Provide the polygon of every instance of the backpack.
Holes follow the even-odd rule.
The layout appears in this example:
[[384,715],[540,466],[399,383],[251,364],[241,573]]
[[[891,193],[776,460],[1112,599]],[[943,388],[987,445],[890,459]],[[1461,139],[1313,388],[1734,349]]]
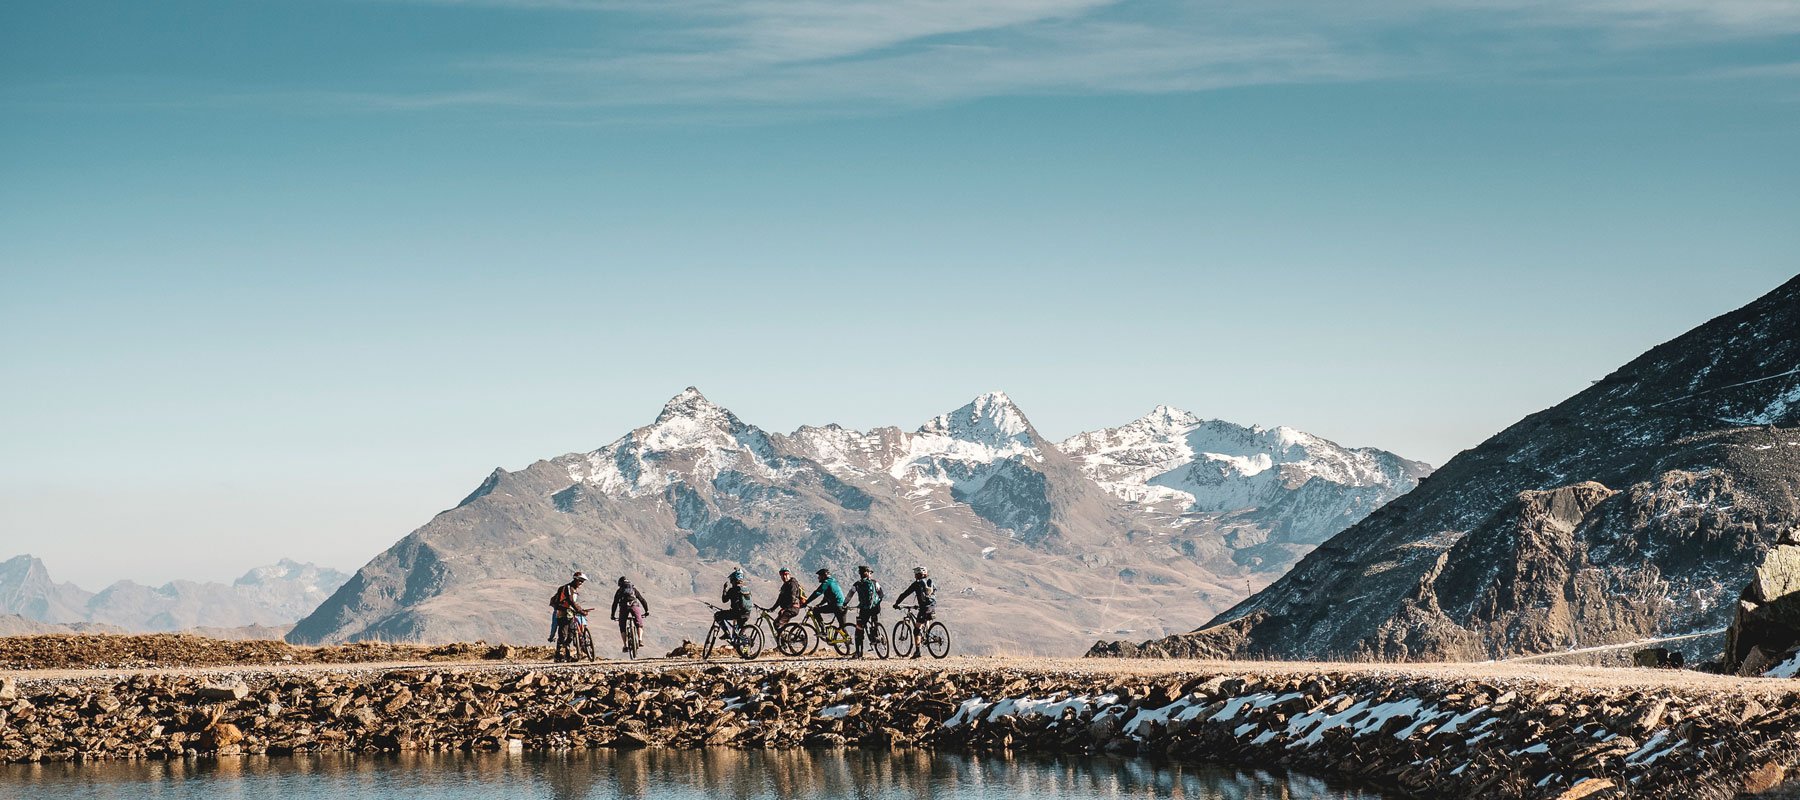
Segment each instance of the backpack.
[[858,608],[864,610],[871,609],[879,609],[884,598],[884,594],[879,582],[872,577],[858,580],[853,586],[853,594],[858,602]]
[[570,603],[567,597],[567,585],[563,585],[558,587],[550,600],[550,607],[557,610],[561,610],[568,607]]

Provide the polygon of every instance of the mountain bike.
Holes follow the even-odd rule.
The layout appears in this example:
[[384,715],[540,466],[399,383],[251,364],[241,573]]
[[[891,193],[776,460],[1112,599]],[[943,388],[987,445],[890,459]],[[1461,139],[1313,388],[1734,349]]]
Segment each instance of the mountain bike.
[[642,644],[642,629],[636,617],[627,610],[621,621],[621,626],[624,633],[624,643],[625,651],[630,659],[636,659]]
[[780,624],[771,612],[777,611],[775,607],[763,608],[759,606],[760,615],[755,624],[760,628],[766,628],[769,639],[773,641],[778,652],[790,656],[798,656],[804,654],[810,645],[808,629],[790,624]]
[[809,607],[806,615],[801,622],[794,622],[783,626],[780,641],[791,641],[795,639],[809,642],[797,652],[788,652],[789,656],[815,653],[823,644],[829,644],[839,656],[848,656],[853,646],[851,635],[835,621],[826,622],[816,607]]
[[[742,659],[748,660],[757,658],[761,654],[763,647],[763,636],[760,628],[755,624],[734,625],[722,620],[715,620],[708,632],[702,651],[702,660],[709,660],[716,645],[721,642],[729,643]],[[720,607],[707,603],[706,605],[716,611],[725,611]]]
[[570,628],[566,635],[567,660],[576,661],[585,657],[590,662],[597,660],[597,656],[592,639],[591,632],[587,624],[586,615],[574,615],[569,623]]
[[918,619],[918,605],[902,606],[907,612],[905,617],[893,626],[893,650],[896,657],[912,657],[922,645],[924,652],[940,660],[948,655],[951,638],[947,628],[941,621],[934,620],[922,626]]
[[892,642],[884,626],[880,624],[878,617],[865,627],[860,623],[852,623],[856,626],[865,628],[864,635],[866,644],[878,658],[884,659],[888,658],[892,650]]

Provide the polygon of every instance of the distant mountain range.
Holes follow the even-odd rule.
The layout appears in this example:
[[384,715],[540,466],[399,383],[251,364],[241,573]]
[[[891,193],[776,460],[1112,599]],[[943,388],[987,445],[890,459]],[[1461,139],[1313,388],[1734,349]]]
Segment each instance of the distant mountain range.
[[591,604],[609,599],[614,576],[631,575],[652,601],[652,645],[702,637],[723,575],[740,565],[752,573],[759,603],[772,602],[775,571],[786,565],[807,577],[821,565],[849,575],[857,564],[871,564],[896,595],[915,564],[929,565],[967,651],[1074,652],[1099,633],[1128,629],[1153,633],[1228,606],[1284,571],[1311,547],[1413,487],[1431,468],[1380,450],[1347,448],[1289,428],[1238,427],[1164,406],[1129,424],[1049,443],[1004,393],[988,393],[911,431],[891,427],[862,432],[831,424],[782,434],[762,431],[690,388],[668,401],[654,422],[598,449],[537,462],[519,471],[496,470],[469,496],[371,561],[288,635],[297,644],[360,639],[534,641],[544,636],[549,592],[577,567],[597,577]]
[[23,631],[34,627],[29,622],[54,626],[95,624],[131,631],[172,631],[196,628],[239,628],[259,626],[283,629],[318,606],[350,577],[336,570],[288,560],[251,570],[231,584],[174,581],[155,588],[128,581],[116,582],[95,594],[69,583],[53,582],[42,560],[23,554],[0,563],[0,615],[15,615],[21,619],[6,627]]
[[[1747,305],[1656,347],[1563,403],[1524,419],[1452,460],[1411,493],[1332,538],[1272,585],[1193,632],[1154,642],[1097,646],[1096,653],[1227,657],[1431,659],[1484,659],[1722,630],[1730,622],[1745,588],[1772,551],[1800,540],[1800,277]],[[1718,656],[1721,636],[1713,638],[1697,656]]]

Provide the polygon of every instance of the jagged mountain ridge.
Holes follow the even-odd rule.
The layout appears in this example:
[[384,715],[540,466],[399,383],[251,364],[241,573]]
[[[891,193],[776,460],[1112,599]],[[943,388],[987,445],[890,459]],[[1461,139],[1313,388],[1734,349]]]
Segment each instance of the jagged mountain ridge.
[[[1249,521],[1252,531],[1268,531],[1268,542],[1246,548],[1264,551],[1285,546],[1294,558],[1416,485],[1432,467],[1373,448],[1346,449],[1321,438],[1287,427],[1247,427],[1209,419],[1169,406],[1159,406],[1149,414],[1124,426],[1080,434],[1061,442],[1061,449],[1077,459],[1090,477],[1119,498],[1184,516],[1192,525],[1203,521],[1228,531]],[[1276,555],[1276,563],[1290,564]]]
[[1651,350],[1567,401],[1524,419],[1445,465],[1408,495],[1327,541],[1281,579],[1193,633],[1141,646],[1101,646],[1101,652],[1294,658],[1472,659],[1555,651],[1724,628],[1751,573],[1775,545],[1796,536],[1800,509],[1800,307],[1800,277],[1758,299]]
[[[1125,626],[1155,629],[1196,608],[1221,608],[1273,576],[1262,557],[1239,563],[1214,514],[1192,517],[1124,500],[1089,477],[1082,464],[1042,437],[1005,393],[988,393],[911,431],[888,427],[862,432],[835,425],[803,427],[790,434],[768,433],[688,388],[665,404],[655,421],[595,450],[539,461],[520,471],[497,470],[470,496],[376,558],[289,635],[292,642],[318,642],[361,638],[530,640],[545,628],[541,599],[575,567],[597,575],[631,574],[648,595],[672,604],[668,643],[704,634],[707,611],[700,601],[715,594],[718,578],[739,565],[766,579],[784,565],[808,574],[819,564],[846,570],[867,562],[889,581],[899,581],[913,564],[926,564],[972,615],[957,622],[987,649],[1072,650],[1093,633]],[[1249,532],[1259,523],[1241,518],[1231,523]]]
[[23,554],[0,564],[0,614],[13,614],[29,621],[54,625],[100,624],[130,631],[157,632],[184,630],[197,627],[234,628],[249,626],[284,626],[310,612],[350,577],[342,572],[285,559],[275,564],[253,569],[229,585],[210,582],[174,581],[155,588],[121,580],[95,593],[70,584],[53,582],[42,560]]

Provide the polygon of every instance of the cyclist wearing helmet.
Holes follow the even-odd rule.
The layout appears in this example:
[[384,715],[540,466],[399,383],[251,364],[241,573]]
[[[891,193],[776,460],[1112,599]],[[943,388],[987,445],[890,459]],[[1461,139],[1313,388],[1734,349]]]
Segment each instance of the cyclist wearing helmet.
[[745,584],[745,575],[742,570],[735,570],[730,574],[727,584],[722,588],[721,601],[727,605],[726,609],[715,612],[715,622],[730,622],[736,628],[740,628],[747,624],[751,613],[751,595]]
[[635,621],[638,629],[642,631],[644,626],[643,619],[649,615],[648,605],[643,596],[627,578],[621,576],[618,580],[618,586],[613,599],[610,614],[610,618],[618,621],[623,649],[629,652],[630,646],[626,623],[628,619]]
[[[895,608],[899,609],[909,596],[917,596],[919,608],[914,621],[915,642],[919,630],[935,616],[935,591],[933,583],[924,566],[915,566],[914,571],[914,580],[909,586],[896,600]],[[911,658],[920,658],[922,647],[916,647]]]
[[786,624],[796,617],[805,604],[806,591],[801,583],[789,569],[783,568],[779,572],[782,583],[775,607],[778,611],[776,616],[777,628]]
[[570,657],[568,652],[573,631],[573,621],[576,616],[585,616],[593,610],[580,605],[579,591],[588,578],[583,572],[578,571],[573,574],[570,582],[559,587],[551,601],[553,612],[553,630],[551,638],[555,643],[555,660],[560,661],[566,660]]
[[819,586],[806,599],[803,604],[809,604],[816,599],[821,600],[817,609],[821,614],[830,614],[834,616],[839,627],[844,627],[846,613],[844,592],[829,569],[821,568],[815,572],[819,580]]
[[884,595],[881,585],[872,575],[872,569],[868,566],[858,566],[859,579],[853,584],[851,596],[858,613],[855,636],[855,657],[862,657],[864,652],[865,630],[871,626],[880,626],[879,618]]

